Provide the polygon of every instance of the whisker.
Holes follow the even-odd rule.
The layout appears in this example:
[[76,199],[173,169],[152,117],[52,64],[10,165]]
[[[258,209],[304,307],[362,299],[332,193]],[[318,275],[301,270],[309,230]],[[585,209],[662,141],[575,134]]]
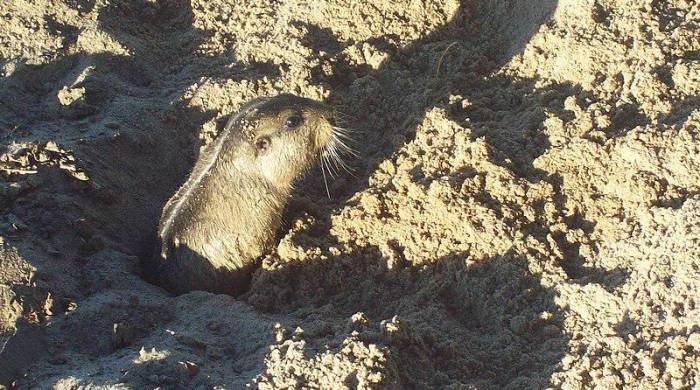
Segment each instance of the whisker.
[[335,172],[332,165],[331,166],[331,161],[327,154],[323,156],[323,161],[325,161],[326,165],[326,166],[328,169],[328,173],[331,177],[333,180],[337,176],[337,172]]
[[341,159],[339,158],[335,160],[338,167],[343,169],[344,170],[349,173],[352,173],[352,170],[350,166]]
[[358,131],[350,127],[336,126],[331,126],[333,129],[339,132],[350,133],[355,133]]
[[351,155],[355,157],[359,157],[357,151],[353,148],[349,146],[342,140],[334,136],[334,141],[335,145],[334,147],[338,148],[343,152]]
[[346,134],[339,133],[335,133],[332,135],[340,140],[343,140],[351,144],[356,144],[357,142],[355,139]]
[[338,171],[343,170],[350,174],[354,177],[356,177],[353,168],[348,165],[343,159],[340,154],[337,148],[337,145],[333,145],[332,147],[328,148],[328,156],[333,163],[328,166],[334,167]]
[[334,178],[339,176],[340,174],[339,168],[335,162],[335,157],[331,155],[328,155],[326,159],[329,172],[330,175]]
[[339,176],[340,171],[339,173],[337,166],[338,165],[334,163],[335,158],[334,154],[334,150],[328,149],[325,155],[323,156],[326,162],[326,166],[328,169],[329,174],[333,178]]
[[332,127],[333,133],[339,135],[343,136],[354,141],[354,139],[348,135],[352,134],[357,133],[357,131],[352,129],[340,127],[334,126],[336,127]]
[[355,157],[358,157],[358,155],[357,151],[343,142],[342,141],[338,141],[338,146],[342,151]]
[[330,200],[330,197],[331,199],[329,190],[326,176],[324,166],[325,165],[323,161],[324,161],[322,158],[321,163],[321,167],[323,179],[327,195]]
[[[359,157],[359,153],[350,145],[357,146],[357,141],[350,135],[356,133],[356,130],[339,126],[331,126],[330,140],[320,153],[320,159],[322,175],[327,196],[331,199],[328,183],[328,176],[333,179],[340,176],[341,171],[345,171],[354,177],[358,177],[353,173],[354,169],[344,161],[344,156]],[[345,114],[340,113],[341,117]],[[325,174],[328,170],[328,175]]]

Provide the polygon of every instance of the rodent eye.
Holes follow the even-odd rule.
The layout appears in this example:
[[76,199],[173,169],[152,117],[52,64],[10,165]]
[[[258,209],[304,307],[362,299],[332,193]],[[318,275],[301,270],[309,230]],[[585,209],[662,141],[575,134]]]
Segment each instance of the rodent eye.
[[289,128],[294,128],[298,126],[303,122],[303,118],[299,115],[297,113],[286,118],[285,122],[285,126]]
[[271,140],[267,137],[260,137],[262,138],[258,138],[255,142],[255,145],[257,149],[263,151],[267,149],[270,145],[271,144]]

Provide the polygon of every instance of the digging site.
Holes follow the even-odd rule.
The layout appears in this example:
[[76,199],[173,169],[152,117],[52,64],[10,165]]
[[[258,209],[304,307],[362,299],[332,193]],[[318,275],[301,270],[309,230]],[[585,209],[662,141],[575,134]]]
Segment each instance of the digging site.
[[[493,389],[588,388],[691,389],[700,385],[700,2],[694,0],[642,1],[584,0],[431,0],[356,2],[341,0],[188,1],[184,0],[15,0],[0,2],[0,389]],[[296,185],[270,251],[259,259],[248,288],[237,296],[198,291],[174,296],[146,278],[142,264],[145,249],[153,248],[163,205],[186,180],[203,147],[216,141],[230,116],[252,99],[288,93],[319,101],[340,111],[358,155],[346,160],[352,171],[325,178],[317,164]]]

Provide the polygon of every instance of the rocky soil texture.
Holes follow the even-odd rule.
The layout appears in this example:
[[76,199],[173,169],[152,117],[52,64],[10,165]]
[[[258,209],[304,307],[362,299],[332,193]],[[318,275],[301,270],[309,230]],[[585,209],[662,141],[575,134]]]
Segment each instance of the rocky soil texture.
[[[700,4],[694,0],[471,0],[376,1],[320,0],[207,1],[199,0],[17,0],[0,2],[0,384],[21,389],[139,389],[338,388],[441,389],[606,388],[698,388],[700,382]],[[319,99],[346,113],[345,125],[353,129],[359,157],[349,162],[355,170],[330,181],[328,198],[318,167],[307,175],[287,209],[277,248],[261,262],[248,292],[238,297],[197,292],[175,297],[141,279],[139,253],[152,239],[162,204],[184,180],[202,145],[212,141],[229,115],[250,99],[283,92]]]

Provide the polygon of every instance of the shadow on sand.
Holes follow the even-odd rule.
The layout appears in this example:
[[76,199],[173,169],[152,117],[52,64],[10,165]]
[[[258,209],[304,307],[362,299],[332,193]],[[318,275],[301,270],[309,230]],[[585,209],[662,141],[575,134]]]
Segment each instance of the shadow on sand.
[[[27,233],[61,248],[66,257],[27,249],[31,240],[17,246],[37,270],[31,291],[14,291],[19,300],[51,294],[54,302],[78,301],[95,292],[80,283],[80,276],[90,270],[90,254],[99,249],[99,239],[115,244],[117,250],[134,254],[153,237],[160,209],[194,162],[200,128],[215,115],[190,108],[177,98],[202,77],[250,79],[279,76],[280,70],[268,62],[242,66],[231,62],[232,53],[203,61],[199,75],[184,71],[187,58],[208,33],[192,26],[192,7],[186,0],[173,7],[151,8],[150,2],[134,0],[104,7],[99,14],[100,27],[132,52],[132,56],[72,54],[44,66],[25,66],[2,81],[0,125],[17,129],[2,142],[44,142],[58,136],[74,152],[81,167],[91,178],[92,185],[75,184],[56,166],[39,167],[39,185],[6,209],[28,223]],[[405,389],[459,383],[485,388],[543,388],[566,351],[567,339],[552,291],[541,286],[537,276],[528,273],[526,261],[510,251],[492,259],[470,259],[469,253],[455,253],[419,269],[408,266],[390,270],[380,252],[371,247],[357,247],[350,256],[310,262],[256,275],[251,291],[244,296],[254,306],[275,313],[293,313],[308,305],[341,319],[361,310],[377,320],[399,315],[414,328],[410,343],[389,346],[396,353],[394,385]],[[408,46],[399,48],[390,37],[366,42],[389,54],[378,68],[352,65],[342,52],[348,45],[323,28],[299,21],[309,32],[304,43],[316,52],[323,50],[332,70],[314,69],[314,80],[332,91],[327,103],[341,106],[362,136],[358,137],[356,173],[331,183],[331,199],[326,199],[320,175],[311,175],[300,185],[299,196],[316,204],[318,237],[327,237],[332,212],[367,187],[368,178],[377,166],[415,136],[415,127],[432,107],[444,107],[455,122],[470,119],[474,137],[483,137],[494,152],[494,160],[529,181],[547,180],[531,164],[549,145],[542,131],[543,107],[562,110],[564,97],[581,91],[577,85],[563,84],[539,90],[535,80],[513,79],[495,72],[518,53],[558,6],[556,0],[478,1],[463,1],[450,23]],[[30,332],[42,332],[40,324],[24,324],[0,355],[0,383],[9,381],[42,355],[38,353],[19,354]],[[70,88],[85,88],[85,97],[66,107],[54,100],[57,92],[87,67],[93,71]],[[279,294],[267,297],[256,292],[256,283],[279,285]],[[53,21],[54,30],[66,36],[65,45],[70,45],[76,32]],[[402,359],[423,370],[410,376],[400,369]],[[44,205],[49,193],[61,194],[55,208],[47,210]],[[81,12],[89,12],[95,2],[73,2]],[[114,102],[128,105],[133,118],[113,108]],[[93,228],[86,238],[77,222],[82,218]],[[503,85],[511,85],[515,95],[501,96]],[[44,129],[42,138],[33,137],[36,128]],[[440,48],[439,58],[425,47]],[[48,348],[40,340],[34,351]],[[23,177],[9,176],[9,181],[23,181]],[[514,127],[512,118],[526,119]],[[63,274],[74,275],[65,279],[50,276]],[[11,362],[7,356],[22,356]]]

